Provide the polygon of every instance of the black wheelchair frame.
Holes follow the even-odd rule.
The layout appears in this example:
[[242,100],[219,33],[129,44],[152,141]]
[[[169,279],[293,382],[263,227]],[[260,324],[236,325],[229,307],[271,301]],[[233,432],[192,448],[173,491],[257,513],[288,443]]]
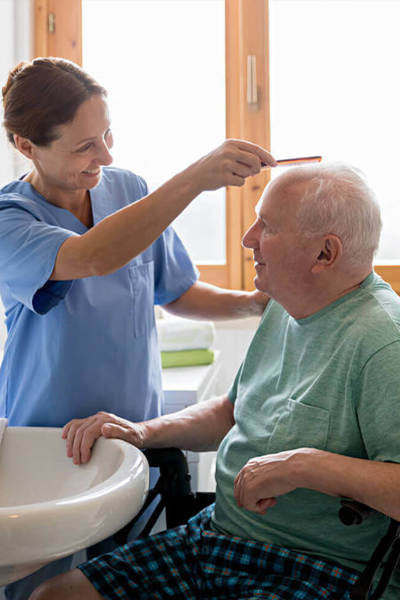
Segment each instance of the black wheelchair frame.
[[[215,500],[215,494],[202,492],[192,493],[190,481],[191,479],[186,458],[182,451],[176,448],[145,450],[144,453],[151,467],[159,467],[160,475],[154,488],[149,491],[146,501],[141,510],[132,521],[114,535],[114,540],[119,545],[126,544],[130,530],[152,503],[159,496],[159,500],[151,515],[139,536],[144,537],[149,535],[162,512],[165,508],[166,524],[168,529],[181,525]],[[364,570],[353,587],[350,594],[351,600],[378,600],[382,597],[399,562],[400,554],[400,522],[390,518],[388,530],[379,542]],[[342,499],[340,503],[339,517],[345,526],[356,526],[377,512],[373,509],[349,499]],[[374,590],[372,583],[380,567],[382,571]]]

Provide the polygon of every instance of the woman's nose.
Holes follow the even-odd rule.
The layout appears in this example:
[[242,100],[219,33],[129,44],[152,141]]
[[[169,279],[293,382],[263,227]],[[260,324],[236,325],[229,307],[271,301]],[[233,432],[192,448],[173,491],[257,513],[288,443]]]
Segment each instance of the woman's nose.
[[111,164],[113,162],[113,158],[111,153],[110,150],[106,144],[103,144],[101,153],[100,157],[101,163],[103,166],[107,166]]

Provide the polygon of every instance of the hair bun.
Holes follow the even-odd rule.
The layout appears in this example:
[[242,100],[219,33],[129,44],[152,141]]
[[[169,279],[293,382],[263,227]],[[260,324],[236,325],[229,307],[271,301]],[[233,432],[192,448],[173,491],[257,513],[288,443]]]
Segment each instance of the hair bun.
[[21,72],[29,63],[26,61],[22,61],[13,68],[9,73],[7,80],[5,84],[2,88],[2,94],[3,104],[5,104],[6,97],[18,76]]

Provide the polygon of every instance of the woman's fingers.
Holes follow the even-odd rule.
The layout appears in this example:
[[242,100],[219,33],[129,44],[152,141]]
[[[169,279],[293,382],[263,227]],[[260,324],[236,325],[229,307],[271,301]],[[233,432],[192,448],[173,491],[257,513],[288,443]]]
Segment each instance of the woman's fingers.
[[236,147],[241,150],[247,154],[258,157],[259,161],[260,162],[271,167],[277,166],[277,162],[270,152],[258,145],[244,140],[227,140],[226,144],[227,143],[231,142],[235,143]]
[[209,154],[198,161],[191,168],[194,175],[198,181],[200,188],[204,190],[214,190],[224,186],[242,186],[246,178],[255,175],[261,171],[262,164],[270,166],[276,166],[276,161],[270,153],[256,144],[240,140],[233,140],[231,139],[226,141],[220,146]]

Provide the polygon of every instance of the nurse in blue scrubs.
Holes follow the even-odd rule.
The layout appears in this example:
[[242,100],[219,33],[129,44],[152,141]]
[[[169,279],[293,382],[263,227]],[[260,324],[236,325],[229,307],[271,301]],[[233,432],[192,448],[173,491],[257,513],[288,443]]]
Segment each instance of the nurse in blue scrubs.
[[[263,313],[267,298],[258,292],[236,292],[217,288],[198,282],[198,272],[170,224],[201,192],[228,185],[241,186],[247,177],[259,173],[262,161],[272,166],[276,163],[268,152],[249,142],[230,140],[174,177],[150,195],[144,180],[131,172],[111,167],[112,132],[105,90],[77,65],[61,59],[43,58],[18,65],[11,73],[3,89],[4,125],[10,143],[31,162],[31,170],[22,178],[10,183],[0,190],[0,292],[5,309],[8,334],[0,376],[0,416],[8,417],[10,426],[62,426],[73,418],[84,418],[98,411],[114,412],[132,421],[148,420],[160,414],[162,407],[161,370],[154,316],[154,304],[159,304],[174,313],[189,317],[215,319]],[[7,588],[8,600],[24,600],[39,581],[70,567],[69,559],[65,559]]]

